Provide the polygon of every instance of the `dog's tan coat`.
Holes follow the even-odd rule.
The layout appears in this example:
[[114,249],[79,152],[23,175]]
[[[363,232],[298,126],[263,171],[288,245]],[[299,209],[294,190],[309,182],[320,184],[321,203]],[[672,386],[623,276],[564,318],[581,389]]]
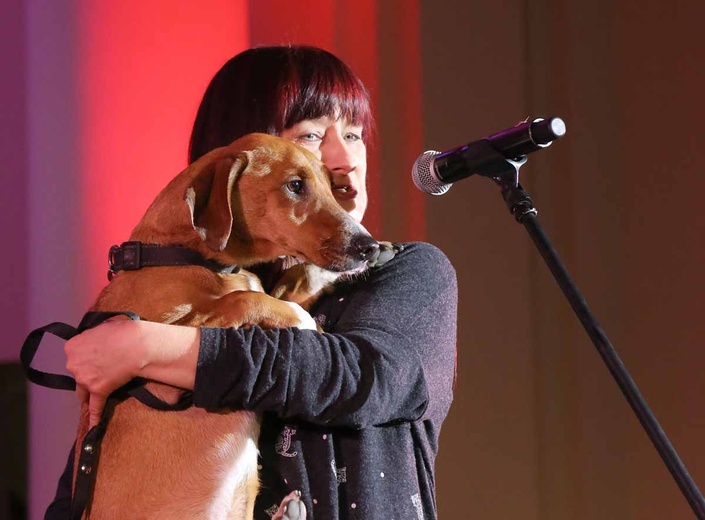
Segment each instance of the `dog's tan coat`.
[[[326,269],[344,271],[360,268],[365,264],[353,242],[369,235],[340,208],[331,193],[328,172],[313,155],[280,138],[255,133],[202,157],[174,179],[155,200],[129,239],[146,243],[184,245],[225,265],[248,266],[289,254]],[[114,407],[102,446],[93,498],[86,512],[91,519],[157,518],[162,519],[226,518],[251,519],[258,486],[256,452],[259,425],[256,415],[247,411],[212,413],[193,407],[183,412],[160,412],[148,408],[131,398]],[[195,326],[245,326],[256,324],[266,327],[297,326],[310,319],[299,307],[264,294],[258,280],[246,271],[230,275],[218,274],[200,266],[158,267],[119,272],[99,296],[92,310],[112,311],[131,310],[146,320]],[[147,388],[165,400],[175,403],[182,390],[151,382]],[[82,406],[77,447],[88,430],[87,405]],[[290,281],[279,293],[297,293]],[[312,298],[306,295],[296,297],[305,303]]]

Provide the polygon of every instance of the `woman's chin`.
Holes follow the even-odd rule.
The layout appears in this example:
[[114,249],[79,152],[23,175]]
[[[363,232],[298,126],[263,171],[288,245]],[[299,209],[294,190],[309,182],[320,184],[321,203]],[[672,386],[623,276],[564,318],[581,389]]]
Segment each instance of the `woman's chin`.
[[361,223],[363,219],[364,215],[364,211],[360,208],[356,208],[351,211],[347,211],[350,215],[356,222]]
[[335,197],[338,203],[356,222],[361,223],[365,212],[365,205],[361,204],[359,199],[342,199]]
[[365,208],[359,204],[354,201],[339,201],[340,206],[353,218],[356,222],[361,223],[365,212]]

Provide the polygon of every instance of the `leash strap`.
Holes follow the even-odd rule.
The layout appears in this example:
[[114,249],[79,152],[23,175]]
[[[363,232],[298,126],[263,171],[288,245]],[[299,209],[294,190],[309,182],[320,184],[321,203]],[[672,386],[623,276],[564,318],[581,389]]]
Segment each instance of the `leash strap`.
[[[83,439],[80,450],[75,481],[74,491],[71,503],[71,507],[70,520],[80,520],[92,496],[95,484],[95,479],[100,451],[101,443],[106,431],[110,415],[109,413],[104,413],[99,423],[90,430]],[[106,404],[106,409],[114,405],[110,402],[116,400],[112,398]]]
[[[107,410],[112,410],[117,403],[129,397],[133,397],[148,407],[162,411],[179,411],[189,408],[193,403],[192,392],[186,392],[176,404],[167,403],[148,391],[143,385],[147,382],[140,378],[136,378],[112,394],[109,398],[102,416],[100,422],[87,433],[82,442],[77,467],[77,471],[71,506],[71,520],[80,520],[93,492],[101,444],[106,431],[110,415]],[[31,365],[45,333],[50,333],[62,339],[67,340],[115,316],[124,315],[135,321],[140,319],[136,313],[127,312],[87,312],[77,328],[58,321],[36,329],[29,333],[21,349],[20,358],[26,377],[33,383],[50,388],[74,391],[76,387],[75,379],[69,376],[49,373],[35,369]]]
[[167,266],[180,266],[193,265],[205,267],[213,271],[225,274],[239,272],[239,266],[226,266],[214,260],[206,258],[198,252],[183,246],[174,245],[149,244],[136,241],[123,242],[120,246],[114,245],[109,249],[109,264],[108,277],[109,281],[116,273],[122,270],[138,270],[144,267]]
[[68,390],[75,390],[76,386],[74,379],[68,376],[48,373],[32,368],[31,363],[35,356],[38,348],[46,332],[48,332],[62,339],[68,340],[79,333],[76,328],[67,324],[59,322],[55,322],[48,325],[36,329],[29,333],[21,349],[20,356],[23,369],[27,378],[33,383],[50,388]]
[[[85,314],[77,328],[62,322],[55,322],[31,331],[25,340],[21,349],[20,356],[22,366],[27,378],[32,382],[38,385],[55,389],[74,391],[76,387],[75,379],[69,376],[45,372],[35,369],[31,365],[42,339],[47,332],[65,340],[70,339],[84,331],[118,315],[124,315],[135,321],[140,319],[138,315],[130,311],[107,312],[100,312],[92,311]],[[144,388],[145,380],[141,378],[136,378],[111,394],[117,397],[123,397],[132,396],[151,408],[163,411],[179,411],[189,408],[192,404],[192,393],[187,391],[177,403],[171,404],[162,400]]]
[[21,349],[20,356],[22,366],[27,378],[33,383],[50,388],[73,391],[76,387],[75,380],[69,376],[44,372],[33,368],[31,364],[46,332],[65,340],[70,339],[87,329],[115,316],[124,315],[133,320],[139,320],[138,316],[131,312],[87,312],[77,328],[62,322],[55,322],[31,331],[25,340]]

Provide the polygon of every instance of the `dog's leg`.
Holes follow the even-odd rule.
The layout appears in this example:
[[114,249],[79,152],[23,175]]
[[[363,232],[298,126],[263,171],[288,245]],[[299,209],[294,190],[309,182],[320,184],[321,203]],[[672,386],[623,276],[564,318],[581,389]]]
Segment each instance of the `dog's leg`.
[[311,263],[304,263],[292,267],[284,271],[271,293],[272,297],[291,302],[295,302],[305,309],[309,309],[314,302],[319,298],[321,294],[330,288],[341,275],[335,272],[325,270]]
[[208,308],[202,307],[185,316],[183,320],[193,326],[226,327],[244,327],[256,325],[266,328],[297,327],[303,329],[316,329],[316,325],[312,317],[297,304],[277,299],[263,293],[251,291],[233,291],[212,302]]

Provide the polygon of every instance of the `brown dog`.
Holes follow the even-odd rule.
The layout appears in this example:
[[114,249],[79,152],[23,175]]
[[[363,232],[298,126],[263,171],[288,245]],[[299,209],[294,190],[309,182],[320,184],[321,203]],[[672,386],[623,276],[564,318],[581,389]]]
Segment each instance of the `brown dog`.
[[[204,156],[179,175],[159,194],[131,235],[130,240],[154,244],[179,244],[223,265],[245,267],[288,255],[334,272],[363,270],[367,259],[376,252],[376,241],[338,205],[332,194],[327,170],[313,155],[288,141],[262,134],[252,134]],[[251,519],[258,486],[256,446],[260,427],[255,413],[241,412],[210,413],[194,407],[178,412],[155,411],[130,398],[114,406],[100,453],[93,497],[83,517],[101,519],[150,518],[166,519]],[[131,310],[146,320],[195,326],[245,326],[256,324],[264,327],[313,326],[311,317],[296,305],[265,295],[257,278],[245,271],[227,276],[196,265],[119,271],[99,296],[92,310],[109,311]],[[164,400],[175,403],[182,390],[150,382],[147,388]],[[88,430],[87,405],[82,406],[77,447]],[[317,292],[319,284],[309,284],[308,290]],[[306,294],[298,299],[310,301]]]

